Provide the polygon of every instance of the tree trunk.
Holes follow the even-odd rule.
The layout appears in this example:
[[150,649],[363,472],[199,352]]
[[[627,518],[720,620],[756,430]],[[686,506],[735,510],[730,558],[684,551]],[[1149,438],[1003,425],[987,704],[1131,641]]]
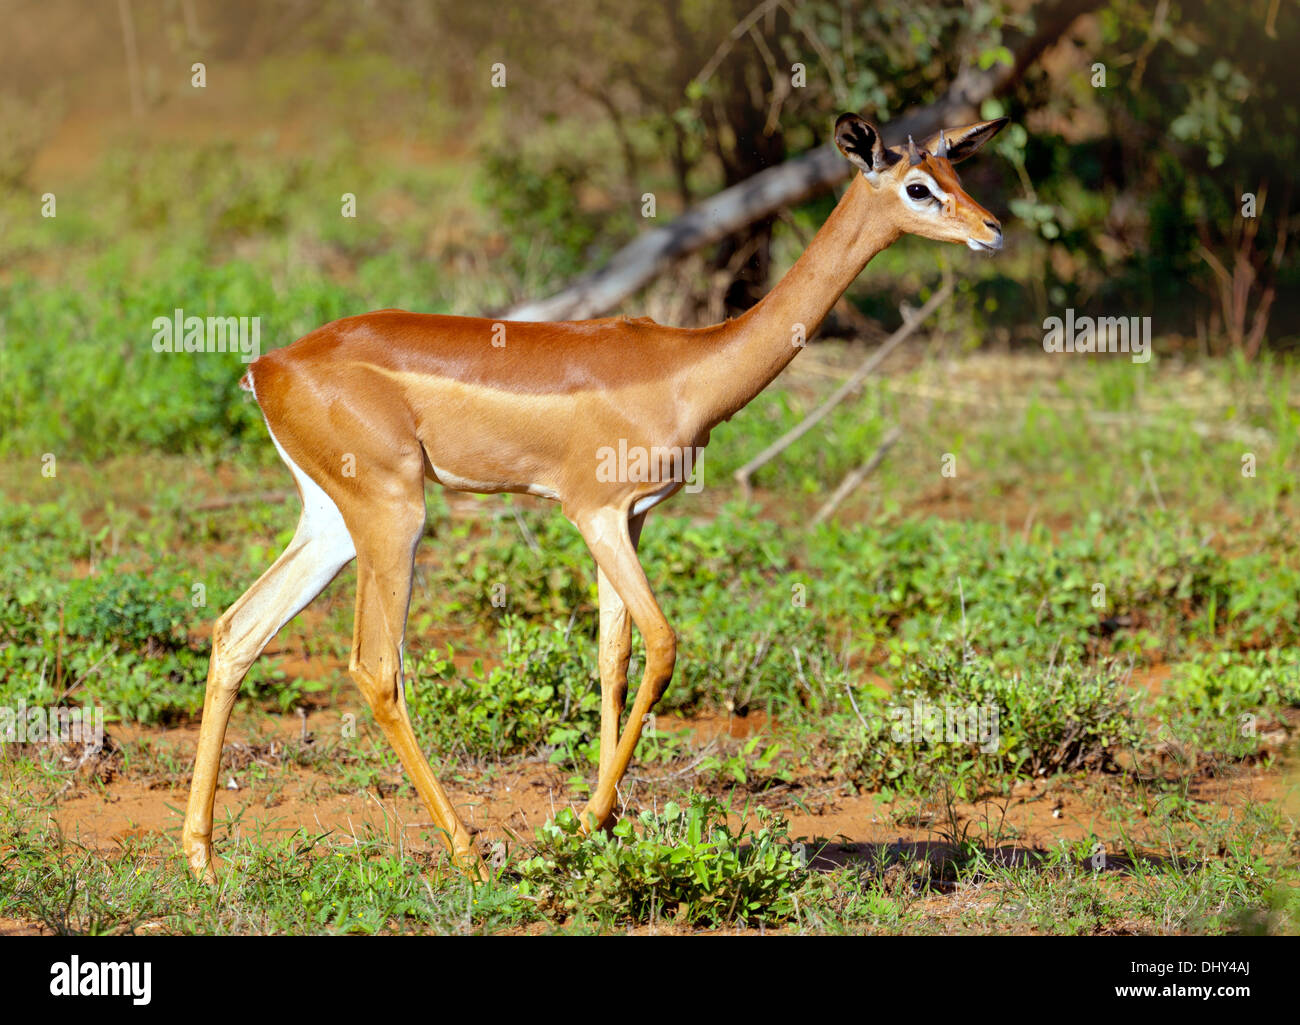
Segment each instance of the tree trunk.
[[[721,132],[715,118],[708,118],[723,166],[725,188],[739,185],[768,168],[780,165],[786,157],[783,133],[778,129],[767,133],[765,109],[746,101],[751,91],[744,79],[747,69],[737,58],[724,63],[724,71],[728,76],[726,119],[728,132]],[[725,313],[729,316],[742,313],[757,303],[767,291],[770,272],[771,238],[777,215],[773,212],[752,221],[726,237],[719,246],[711,262],[713,269],[727,274],[730,279],[724,298]],[[722,140],[729,139],[733,142],[729,148]]]

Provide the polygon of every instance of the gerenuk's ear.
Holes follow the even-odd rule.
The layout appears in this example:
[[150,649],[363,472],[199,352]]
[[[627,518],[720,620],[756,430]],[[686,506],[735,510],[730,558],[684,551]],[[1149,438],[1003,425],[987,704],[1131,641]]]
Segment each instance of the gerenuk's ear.
[[887,149],[883,144],[876,128],[855,113],[843,113],[836,121],[834,136],[838,148],[851,163],[858,167],[872,184],[876,183],[878,174],[900,159],[898,155]]
[[961,161],[972,155],[1005,126],[1009,122],[1008,118],[1004,117],[975,123],[960,128],[944,130],[927,140],[923,148],[937,157],[946,157],[952,164]]

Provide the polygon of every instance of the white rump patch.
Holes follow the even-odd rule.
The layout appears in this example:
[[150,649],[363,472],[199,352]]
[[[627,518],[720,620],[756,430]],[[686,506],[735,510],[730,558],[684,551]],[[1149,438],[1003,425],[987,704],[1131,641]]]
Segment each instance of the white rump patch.
[[355,545],[338,507],[319,485],[294,462],[276,438],[268,422],[267,427],[273,443],[299,486],[303,503],[303,514],[290,545],[313,545],[313,553],[318,556],[299,582],[303,600],[276,625],[276,632],[322,591],[343,566],[357,555]]

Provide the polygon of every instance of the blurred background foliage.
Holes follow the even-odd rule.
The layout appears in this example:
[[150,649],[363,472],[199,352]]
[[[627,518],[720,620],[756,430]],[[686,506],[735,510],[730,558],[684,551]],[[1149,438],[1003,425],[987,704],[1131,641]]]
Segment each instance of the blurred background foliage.
[[[1295,4],[1075,0],[1038,6],[1018,0],[862,4],[839,0],[699,0],[644,4],[591,0],[471,5],[443,0],[305,4],[292,0],[122,0],[116,5],[10,0],[0,73],[0,394],[5,412],[0,448],[12,452],[57,436],[89,456],[128,442],[177,450],[237,440],[258,421],[228,386],[239,366],[152,358],[151,319],[172,310],[261,316],[263,347],[285,344],[333,317],[385,306],[478,315],[548,293],[645,230],[643,196],[654,193],[659,225],[707,195],[826,142],[836,113],[856,109],[883,124],[942,96],[961,75],[1007,62],[1049,9],[1081,12],[1013,85],[979,112],[1013,119],[986,155],[961,167],[968,189],[1005,221],[1010,247],[996,261],[906,241],[881,256],[851,289],[849,300],[887,330],[898,323],[897,303],[926,293],[945,267],[959,270],[956,310],[941,325],[958,348],[1039,346],[1042,318],[1067,306],[1106,316],[1152,315],[1158,350],[1251,358],[1293,348],[1300,325],[1296,300],[1295,67],[1300,21]],[[678,267],[623,308],[682,325],[711,321],[751,305],[794,258],[835,202],[829,193],[766,219]],[[861,334],[862,320],[833,316],[827,332]],[[343,194],[356,196],[357,217],[340,216]],[[193,62],[205,64],[206,87],[192,86]],[[56,196],[57,218],[40,216],[45,195]],[[1242,216],[1245,193],[1255,195],[1255,217]],[[504,68],[506,87],[493,88],[494,66]]]

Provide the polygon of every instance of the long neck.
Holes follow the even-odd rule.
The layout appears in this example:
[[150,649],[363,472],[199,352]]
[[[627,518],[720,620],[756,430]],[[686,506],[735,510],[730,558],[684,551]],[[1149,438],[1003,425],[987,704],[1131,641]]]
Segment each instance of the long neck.
[[896,241],[901,231],[881,218],[873,190],[861,175],[855,175],[853,182],[815,237],[780,282],[753,309],[717,328],[720,337],[715,351],[706,362],[708,369],[693,380],[700,386],[704,425],[711,428],[749,403],[801,352],[801,342],[812,337],[836,301],[875,255]]

